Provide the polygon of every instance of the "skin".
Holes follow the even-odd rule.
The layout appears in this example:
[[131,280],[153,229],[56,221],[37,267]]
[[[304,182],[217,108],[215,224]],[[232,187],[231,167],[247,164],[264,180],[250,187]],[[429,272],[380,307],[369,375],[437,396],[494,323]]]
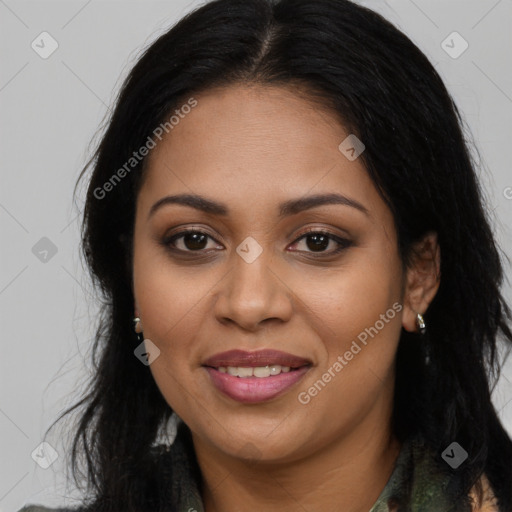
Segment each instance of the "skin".
[[[194,95],[199,104],[152,150],[137,203],[134,238],[133,278],[136,315],[140,317],[144,335],[159,347],[161,353],[149,367],[166,401],[190,428],[204,484],[201,490],[206,512],[256,511],[281,512],[338,510],[341,502],[345,512],[369,511],[390,477],[400,448],[390,429],[394,375],[394,360],[401,329],[416,331],[416,313],[425,313],[438,288],[440,256],[435,233],[429,233],[417,246],[418,257],[409,269],[404,269],[398,253],[393,216],[368,176],[360,158],[350,162],[337,147],[349,135],[334,115],[288,88],[257,85],[234,85]],[[251,350],[273,348],[311,359],[312,367],[300,382],[283,395],[261,404],[240,404],[218,392],[201,364],[207,357],[232,348]],[[297,394],[311,387],[366,328],[372,326],[395,302],[404,306],[307,405],[299,403]],[[369,215],[347,205],[324,205],[279,219],[278,203],[316,193],[341,193],[363,204]],[[230,214],[224,217],[176,204],[163,206],[148,218],[151,206],[167,194],[194,193],[226,204]],[[333,239],[316,252],[310,238],[300,238],[306,228],[321,229],[352,242],[336,255],[331,255],[338,245]],[[172,253],[164,243],[165,236],[190,228],[198,229],[211,236],[199,247],[182,236],[173,244],[187,253]],[[235,250],[248,235],[262,247],[262,254],[249,264]]]

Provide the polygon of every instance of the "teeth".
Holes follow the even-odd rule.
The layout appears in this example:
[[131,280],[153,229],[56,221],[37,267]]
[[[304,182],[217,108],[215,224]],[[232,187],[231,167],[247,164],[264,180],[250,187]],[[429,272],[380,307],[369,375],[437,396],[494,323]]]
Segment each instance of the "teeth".
[[290,371],[290,367],[286,366],[276,365],[267,365],[263,367],[220,367],[216,369],[222,373],[228,373],[229,375],[236,376],[242,378],[251,377],[253,376],[261,378],[279,375],[281,373],[285,373]]
[[[238,372],[238,376],[241,377],[249,377],[253,375],[253,368],[247,368],[239,367],[237,368]],[[228,370],[229,372],[229,367]]]

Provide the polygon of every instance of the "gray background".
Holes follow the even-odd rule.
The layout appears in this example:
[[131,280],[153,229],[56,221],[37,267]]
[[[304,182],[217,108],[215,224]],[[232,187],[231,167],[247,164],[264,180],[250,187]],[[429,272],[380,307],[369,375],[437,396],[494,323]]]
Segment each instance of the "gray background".
[[[0,0],[0,30],[2,61],[0,72],[1,143],[0,220],[1,237],[0,314],[4,352],[0,365],[0,512],[18,510],[24,503],[72,504],[80,496],[65,484],[65,447],[67,442],[65,426],[46,439],[55,449],[59,458],[47,469],[43,469],[30,457],[50,423],[85,390],[90,369],[89,352],[97,307],[78,254],[80,204],[76,208],[72,202],[72,188],[89,153],[88,145],[112,103],[115,93],[140,51],[200,1],[29,1]],[[512,239],[509,222],[512,217],[512,177],[509,166],[511,159],[512,74],[508,57],[512,49],[512,0],[445,1],[414,0],[362,1],[398,25],[431,58],[456,100],[479,149],[482,181],[500,244],[506,254],[512,254]],[[508,362],[493,399],[508,430],[512,435],[512,360]],[[45,60],[30,45],[44,31],[48,31],[60,46]],[[470,46],[456,59],[452,57],[463,49],[463,40],[449,35],[456,30]],[[508,282],[504,291],[509,303],[512,295]],[[56,254],[39,252],[51,246]],[[45,52],[50,48],[49,38],[44,41]]]

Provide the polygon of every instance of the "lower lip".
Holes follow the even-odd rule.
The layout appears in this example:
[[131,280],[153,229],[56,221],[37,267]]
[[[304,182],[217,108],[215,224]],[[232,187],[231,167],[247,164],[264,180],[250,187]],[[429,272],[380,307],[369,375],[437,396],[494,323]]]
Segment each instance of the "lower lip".
[[300,381],[310,368],[310,366],[304,366],[299,369],[273,376],[260,378],[258,377],[238,377],[223,373],[211,367],[204,367],[209,374],[213,383],[222,393],[239,402],[246,403],[255,403],[267,401],[282,394],[299,381]]

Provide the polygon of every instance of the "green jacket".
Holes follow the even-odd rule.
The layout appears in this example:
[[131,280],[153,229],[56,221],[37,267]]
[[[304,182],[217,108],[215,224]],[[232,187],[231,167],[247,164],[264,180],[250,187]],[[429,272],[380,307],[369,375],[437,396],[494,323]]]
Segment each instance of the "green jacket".
[[[428,450],[417,440],[410,440],[403,444],[391,476],[374,505],[369,512],[389,512],[393,503],[399,504],[397,510],[401,512],[470,512],[471,508],[467,498],[462,499],[456,470],[442,468],[446,463],[437,455]],[[156,448],[172,467],[180,469],[174,471],[174,477],[171,484],[166,486],[173,503],[177,504],[176,511],[187,512],[191,510],[205,512],[199,490],[198,469],[194,454],[190,431],[186,425],[180,421],[175,441],[170,448],[162,446]],[[64,508],[47,508],[36,504],[23,507],[19,512],[73,512],[78,509]]]

